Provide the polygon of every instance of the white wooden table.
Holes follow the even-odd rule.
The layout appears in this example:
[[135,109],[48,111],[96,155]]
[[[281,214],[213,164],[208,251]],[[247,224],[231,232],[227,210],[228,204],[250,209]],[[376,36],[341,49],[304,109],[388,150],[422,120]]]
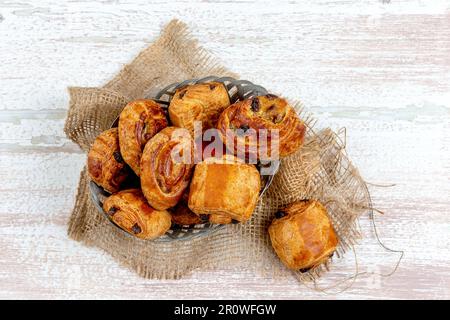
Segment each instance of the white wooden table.
[[[363,1],[270,1],[264,4],[259,1],[169,1],[88,1],[4,0],[0,5],[0,298],[227,298],[231,299],[274,298],[310,299],[315,298],[450,298],[450,1],[367,0]],[[208,273],[199,272],[181,281],[157,281],[141,279],[132,272],[117,265],[114,260],[99,250],[85,247],[67,238],[66,225],[73,205],[79,173],[86,156],[64,136],[63,126],[68,104],[67,85],[99,86],[109,79],[156,36],[162,26],[175,16],[188,23],[201,44],[222,60],[223,64],[248,79],[291,97],[301,98],[323,126],[346,127],[348,152],[366,180],[375,183],[396,183],[392,188],[371,188],[375,205],[386,214],[377,217],[381,238],[391,247],[405,250],[405,257],[397,272],[389,279],[376,276],[360,277],[345,293],[326,295],[309,289],[290,278],[275,280],[244,272],[231,274],[223,271]],[[365,238],[357,248],[360,271],[389,272],[399,255],[386,253],[377,245],[366,216],[361,221]],[[354,256],[348,253],[334,265],[321,284],[327,286],[354,272]]]

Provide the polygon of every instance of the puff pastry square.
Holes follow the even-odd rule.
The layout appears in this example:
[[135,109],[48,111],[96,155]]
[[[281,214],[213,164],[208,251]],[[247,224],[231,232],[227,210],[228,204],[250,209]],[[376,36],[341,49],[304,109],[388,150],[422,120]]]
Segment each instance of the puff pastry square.
[[297,270],[304,272],[326,261],[334,252],[338,243],[338,240],[328,215],[326,208],[320,202],[313,200],[306,200],[293,203],[283,210],[277,213],[278,218],[273,221],[269,228],[269,233],[273,248],[280,259],[289,269]]
[[196,165],[190,187],[189,199],[188,204],[190,209],[197,214],[216,215],[212,221],[229,221],[233,219],[240,222],[245,222],[250,218],[255,208],[257,201],[261,184],[259,173],[254,165],[236,162],[224,162],[204,161]]

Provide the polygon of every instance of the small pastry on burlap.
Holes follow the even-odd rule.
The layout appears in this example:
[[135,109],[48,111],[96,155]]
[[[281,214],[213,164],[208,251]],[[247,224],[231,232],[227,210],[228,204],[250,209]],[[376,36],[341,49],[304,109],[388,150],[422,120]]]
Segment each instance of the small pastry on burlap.
[[273,248],[280,259],[289,269],[305,272],[319,265],[332,256],[338,243],[337,237],[328,215],[326,208],[320,202],[313,200],[296,201],[284,209],[276,213],[276,217],[273,221],[269,228],[269,233]]

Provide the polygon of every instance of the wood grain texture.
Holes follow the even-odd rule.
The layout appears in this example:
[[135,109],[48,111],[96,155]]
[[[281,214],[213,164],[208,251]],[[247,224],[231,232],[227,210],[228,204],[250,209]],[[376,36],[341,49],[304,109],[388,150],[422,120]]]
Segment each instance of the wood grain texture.
[[[450,1],[331,1],[214,1],[52,1],[0,0],[0,171],[0,246],[0,298],[198,298],[260,299],[369,298],[450,299],[450,217],[450,14]],[[291,97],[300,98],[319,120],[320,126],[347,127],[347,151],[365,179],[374,183],[396,183],[394,188],[371,188],[374,204],[386,214],[376,216],[381,238],[391,247],[405,250],[405,257],[397,272],[392,277],[362,276],[344,293],[325,295],[299,284],[291,277],[273,279],[247,273],[225,270],[211,272],[199,271],[180,281],[145,280],[118,265],[109,256],[94,248],[87,248],[67,238],[66,225],[74,200],[79,172],[85,161],[85,155],[64,136],[63,128],[68,102],[67,85],[98,86],[108,80],[157,35],[161,27],[176,16],[189,24],[195,37],[225,65],[248,79]],[[368,218],[363,216],[360,223],[365,237],[356,248],[360,271],[383,273],[390,271],[399,254],[385,252],[376,243]],[[319,285],[325,287],[352,274],[355,267],[353,253],[338,259]]]

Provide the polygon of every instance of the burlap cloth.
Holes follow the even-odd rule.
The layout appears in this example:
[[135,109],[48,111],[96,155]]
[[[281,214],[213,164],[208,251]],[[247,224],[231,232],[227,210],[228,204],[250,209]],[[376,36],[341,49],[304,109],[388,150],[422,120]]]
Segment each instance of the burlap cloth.
[[[86,245],[101,248],[111,255],[121,264],[130,268],[145,278],[177,279],[197,269],[206,270],[218,269],[243,270],[275,276],[283,276],[291,274],[279,261],[272,250],[268,236],[267,228],[277,210],[295,200],[308,198],[319,199],[328,209],[340,241],[337,253],[333,259],[339,258],[360,236],[356,224],[358,217],[370,207],[370,198],[366,185],[345,154],[345,147],[338,135],[329,129],[314,131],[314,118],[306,114],[299,103],[294,103],[301,117],[306,120],[308,127],[306,143],[299,152],[282,160],[280,170],[269,189],[259,201],[252,219],[244,225],[230,225],[210,235],[187,241],[177,241],[162,243],[141,240],[127,235],[116,228],[93,206],[89,195],[88,178],[85,168],[81,173],[75,205],[69,221],[68,233],[71,238]],[[129,100],[151,96],[166,85],[188,79],[211,75],[238,77],[219,65],[197,43],[189,34],[185,24],[175,20],[167,25],[157,39],[119,72],[117,76],[100,88],[69,87],[70,104],[64,132],[86,152],[97,135],[108,128]],[[307,273],[294,273],[299,280],[316,279],[329,265],[323,266]]]

